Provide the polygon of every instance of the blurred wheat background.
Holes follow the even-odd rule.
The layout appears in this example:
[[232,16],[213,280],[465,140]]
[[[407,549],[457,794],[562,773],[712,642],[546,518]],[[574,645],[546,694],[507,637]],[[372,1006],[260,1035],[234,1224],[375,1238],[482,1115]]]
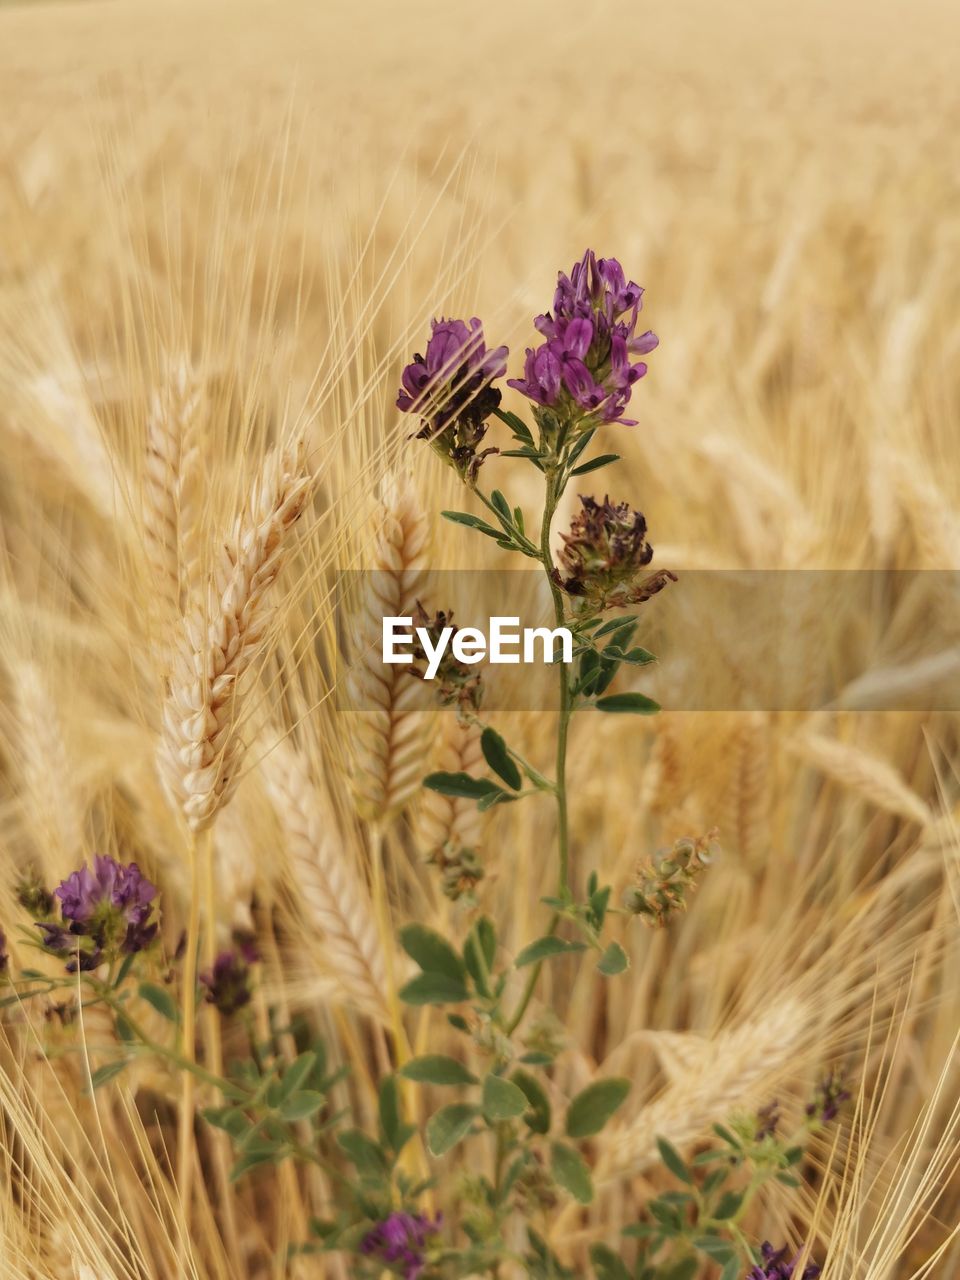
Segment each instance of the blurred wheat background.
[[[636,399],[640,426],[617,430],[616,494],[646,511],[659,564],[677,568],[960,568],[960,82],[954,74],[959,18],[949,3],[757,3],[483,5],[91,1],[0,8],[0,917],[16,957],[16,879],[33,866],[51,885],[96,850],[136,858],[162,886],[165,947],[174,950],[192,896],[189,827],[207,827],[211,854],[196,901],[214,940],[253,926],[265,959],[257,1017],[271,1004],[312,1018],[354,1073],[341,1092],[365,1116],[385,1059],[397,924],[457,919],[424,855],[450,842],[480,850],[483,900],[508,950],[535,936],[549,864],[550,810],[533,802],[483,816],[418,792],[428,769],[470,767],[477,742],[394,705],[388,725],[351,726],[335,706],[337,568],[389,570],[395,603],[414,599],[420,569],[499,564],[435,513],[457,497],[393,406],[400,369],[435,314],[476,315],[517,360],[556,279],[589,246],[618,257],[646,289],[645,316],[662,341]],[[588,972],[551,994],[561,1012],[559,1097],[612,1070],[635,1080],[629,1103],[594,1151],[600,1194],[590,1210],[560,1209],[547,1226],[554,1249],[577,1266],[591,1241],[613,1242],[657,1184],[656,1134],[687,1150],[736,1106],[802,1099],[824,1065],[841,1064],[857,1096],[811,1187],[768,1195],[750,1223],[757,1236],[810,1241],[828,1280],[899,1280],[960,1275],[958,723],[955,714],[871,711],[890,682],[936,707],[938,682],[958,676],[958,600],[935,578],[921,580],[857,639],[871,666],[842,714],[672,713],[577,722],[572,769],[574,874],[596,867],[620,889],[654,849],[717,825],[723,850],[683,919],[663,933],[618,923],[633,968],[614,985]],[[53,1015],[5,1036],[0,1074],[0,1271],[13,1280],[163,1280],[185,1265],[195,1278],[349,1275],[336,1261],[282,1259],[324,1201],[325,1186],[285,1168],[279,1185],[223,1182],[222,1154],[192,1129],[178,1082],[141,1064],[113,1090],[84,1095],[84,1070]],[[164,706],[192,696],[184,601],[196,600],[202,634],[229,529],[253,558],[243,703],[217,705],[188,777]],[[535,761],[550,757],[549,715],[501,715]],[[407,1022],[415,1046],[443,1047],[443,1015]],[[935,662],[917,659],[917,638],[938,626],[947,639]],[[273,540],[303,507],[296,537],[280,555]],[[228,781],[203,771],[223,751],[231,753]],[[82,1030],[94,1062],[102,1037],[92,1016]]]

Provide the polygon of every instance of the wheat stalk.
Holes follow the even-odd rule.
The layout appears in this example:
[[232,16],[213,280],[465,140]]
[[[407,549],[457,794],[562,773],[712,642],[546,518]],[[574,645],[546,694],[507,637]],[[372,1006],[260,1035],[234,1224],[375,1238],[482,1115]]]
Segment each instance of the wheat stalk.
[[358,809],[362,815],[380,822],[403,808],[418,789],[424,769],[427,718],[421,706],[420,682],[401,667],[385,665],[380,659],[382,621],[385,616],[412,616],[424,584],[428,536],[427,523],[411,488],[390,483],[384,506],[384,525],[377,544],[373,571],[366,576],[356,627],[359,649],[349,677],[352,704],[359,709],[356,718],[356,769],[353,781]]
[[237,722],[243,677],[263,654],[274,612],[269,603],[269,591],[289,554],[289,533],[303,511],[312,491],[312,480],[299,453],[273,453],[223,548],[206,601],[189,609],[180,634],[165,702],[158,762],[169,795],[194,833],[206,829],[234,791],[243,748]]
[[299,751],[283,742],[263,761],[267,788],[283,828],[292,871],[304,909],[324,933],[326,965],[348,1001],[354,1001],[379,1020],[386,1021],[385,987],[386,967],[370,895],[334,838],[330,809]]
[[884,811],[895,814],[926,828],[934,822],[934,815],[925,801],[910,788],[892,765],[852,745],[837,741],[808,730],[792,739],[789,748],[843,786],[860,794]]

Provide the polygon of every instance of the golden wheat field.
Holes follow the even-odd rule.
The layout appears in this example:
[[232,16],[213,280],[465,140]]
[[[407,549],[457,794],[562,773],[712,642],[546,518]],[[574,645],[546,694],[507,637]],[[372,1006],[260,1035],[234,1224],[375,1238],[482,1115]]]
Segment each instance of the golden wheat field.
[[[960,16],[947,0],[679,4],[74,0],[0,5],[0,1276],[2,1280],[954,1280],[960,1276]],[[407,669],[384,666],[375,653],[381,618],[413,611],[439,582],[569,557],[578,492],[640,508],[655,549],[652,569],[676,572],[662,599],[693,602],[657,644],[656,715],[596,714],[514,692],[489,698],[481,718],[432,705]],[[508,346],[511,377],[538,340],[531,321],[586,249],[615,258],[644,288],[643,327],[660,343],[633,392],[635,426],[602,425],[592,453],[617,453],[608,470],[552,492],[542,427],[540,465],[510,456],[510,413],[531,421],[529,400],[504,384],[476,495],[395,406],[401,375],[437,317],[482,317],[488,347]],[[691,580],[803,583],[775,633],[749,609],[722,620]],[[750,700],[758,677],[789,652],[793,700]],[[440,511],[503,525],[494,539]],[[540,540],[530,533],[545,501],[557,507]]]

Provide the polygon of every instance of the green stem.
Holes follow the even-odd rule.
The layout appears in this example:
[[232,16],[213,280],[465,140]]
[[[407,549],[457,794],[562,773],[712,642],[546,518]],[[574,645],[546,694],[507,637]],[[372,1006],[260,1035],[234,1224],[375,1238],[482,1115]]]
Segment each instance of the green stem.
[[[569,723],[572,710],[570,683],[564,663],[558,665],[558,725],[554,793],[557,806],[558,846],[558,896],[565,901],[570,899],[569,823],[566,784],[566,763]],[[565,609],[563,593],[553,577],[554,568],[550,540],[552,523],[561,492],[559,460],[555,459],[544,465],[547,485],[541,526],[540,557],[550,587],[557,626],[565,624]],[[542,968],[542,960],[532,967],[516,1010],[505,1026],[507,1034],[512,1034],[521,1021],[529,1005]],[[555,933],[560,921],[560,913],[554,913],[548,928],[548,935]]]

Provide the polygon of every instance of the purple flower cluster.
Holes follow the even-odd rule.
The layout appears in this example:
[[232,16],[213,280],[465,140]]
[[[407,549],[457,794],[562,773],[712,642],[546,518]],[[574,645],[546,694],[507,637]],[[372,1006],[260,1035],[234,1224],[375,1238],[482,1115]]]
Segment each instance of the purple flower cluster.
[[636,334],[643,290],[627,279],[618,260],[599,258],[589,249],[568,275],[559,273],[553,312],[540,316],[533,322],[546,341],[538,347],[526,349],[524,377],[507,381],[538,405],[555,410],[562,419],[582,421],[586,426],[618,422],[624,425],[637,425],[623,416],[635,383],[648,371],[643,359],[631,363],[631,356],[645,356],[659,344],[652,331]]
[[462,320],[433,319],[431,335],[424,355],[417,353],[402,372],[402,385],[396,404],[402,412],[420,414],[423,424],[417,436],[428,441],[465,478],[474,479],[486,453],[478,454],[477,449],[486,431],[486,419],[500,406],[501,392],[490,384],[505,373],[508,350],[503,345],[489,352],[485,344],[481,320],[473,318],[468,323]]
[[801,1276],[795,1270],[799,1260],[796,1256],[792,1260],[788,1260],[788,1251],[786,1247],[777,1250],[768,1242],[764,1242],[761,1247],[761,1262],[748,1273],[746,1280],[816,1280],[822,1270],[814,1263],[806,1264]]
[[834,1070],[818,1083],[811,1101],[806,1108],[806,1114],[811,1123],[828,1124],[837,1117],[841,1105],[850,1098],[850,1093],[844,1086],[842,1074],[838,1070]]
[[439,1220],[433,1221],[420,1214],[393,1212],[365,1235],[360,1245],[360,1252],[366,1256],[373,1257],[397,1270],[407,1280],[418,1280],[426,1266],[425,1252],[430,1240],[439,1231]]
[[63,922],[37,922],[46,946],[64,954],[77,948],[77,938],[87,938],[91,945],[79,950],[68,966],[69,971],[95,969],[102,961],[124,953],[136,953],[146,948],[157,934],[158,923],[150,918],[157,888],[142,875],[136,863],[121,864],[111,857],[97,855],[92,870],[86,866],[74,872],[55,889],[54,895],[60,902]]
[[241,939],[236,949],[223,950],[216,956],[211,969],[198,975],[200,982],[206,989],[206,999],[222,1014],[229,1017],[250,1002],[252,994],[250,979],[250,967],[259,957],[252,940]]

